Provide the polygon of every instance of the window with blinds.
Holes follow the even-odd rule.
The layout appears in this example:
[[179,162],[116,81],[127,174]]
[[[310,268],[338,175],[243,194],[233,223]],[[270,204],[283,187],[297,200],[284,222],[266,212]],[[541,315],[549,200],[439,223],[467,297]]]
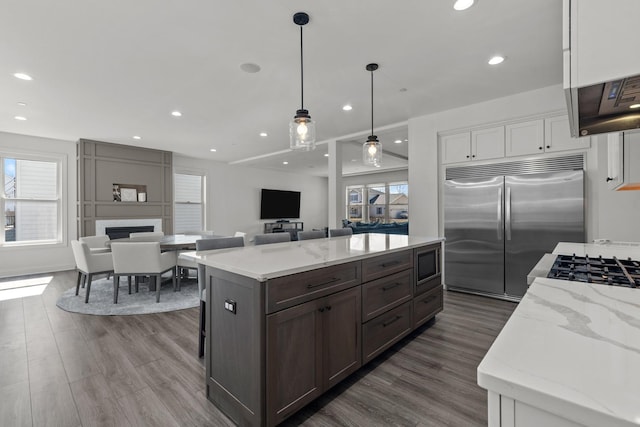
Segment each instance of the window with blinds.
[[204,176],[200,175],[186,174],[175,173],[174,178],[174,232],[177,234],[181,233],[201,231],[205,229],[204,220],[204,198],[203,194],[204,188]]
[[29,159],[10,156],[0,157],[0,169],[4,178],[4,185],[0,200],[0,207],[4,217],[4,232],[0,238],[0,245],[18,245],[26,243],[32,244],[39,242],[49,243],[60,241],[61,219],[60,162]]

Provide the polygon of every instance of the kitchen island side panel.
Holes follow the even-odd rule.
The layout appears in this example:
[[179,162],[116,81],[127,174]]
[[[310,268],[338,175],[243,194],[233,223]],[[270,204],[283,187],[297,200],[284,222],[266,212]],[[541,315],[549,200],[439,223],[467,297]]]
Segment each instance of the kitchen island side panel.
[[[208,352],[207,359],[207,390],[208,398],[221,408],[236,424],[244,426],[259,426],[264,424],[264,402],[262,398],[264,391],[265,347],[264,324],[265,314],[264,283],[238,275],[207,266],[207,325],[206,347]],[[227,308],[235,308],[235,313]]]

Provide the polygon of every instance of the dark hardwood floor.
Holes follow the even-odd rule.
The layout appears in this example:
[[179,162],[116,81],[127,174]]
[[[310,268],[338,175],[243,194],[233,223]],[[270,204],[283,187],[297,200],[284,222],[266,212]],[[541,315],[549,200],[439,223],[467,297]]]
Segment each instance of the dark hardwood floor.
[[[204,364],[197,354],[198,309],[137,316],[92,316],[65,312],[55,305],[58,295],[75,284],[75,272],[53,273],[53,279],[42,295],[0,301],[0,426],[227,426],[233,424],[205,398]],[[414,333],[285,422],[285,426],[486,426],[486,392],[476,385],[476,367],[515,307],[513,303],[445,291],[445,309],[436,319]]]

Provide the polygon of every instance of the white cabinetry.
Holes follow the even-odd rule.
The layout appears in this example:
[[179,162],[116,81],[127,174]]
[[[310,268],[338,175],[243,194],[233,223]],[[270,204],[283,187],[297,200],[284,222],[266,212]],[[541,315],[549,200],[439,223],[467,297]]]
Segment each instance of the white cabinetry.
[[583,425],[511,398],[490,391],[488,402],[488,427],[538,427],[543,426],[566,427],[581,427]]
[[608,188],[614,190],[640,190],[640,132],[635,132],[613,133],[607,135],[607,177],[606,177]]
[[475,160],[485,160],[504,157],[505,152],[504,143],[504,127],[500,126],[498,127],[476,130],[469,132],[465,132],[441,137],[442,157],[442,163],[445,164],[463,162]]
[[566,116],[557,116],[544,119],[545,133],[545,144],[544,146],[545,152],[553,152],[589,148],[590,144],[590,137],[573,138],[570,133],[568,117]]
[[517,156],[534,154],[544,152],[544,124],[543,119],[513,124],[506,126],[506,156]]

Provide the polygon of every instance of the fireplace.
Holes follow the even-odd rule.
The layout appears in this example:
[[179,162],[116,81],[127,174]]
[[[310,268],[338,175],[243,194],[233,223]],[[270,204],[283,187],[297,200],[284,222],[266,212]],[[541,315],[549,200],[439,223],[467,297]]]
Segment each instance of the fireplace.
[[129,238],[130,233],[143,232],[154,232],[154,226],[153,225],[149,226],[137,226],[115,227],[105,227],[105,234],[112,240],[122,238]]
[[162,220],[158,218],[139,219],[120,219],[96,220],[95,225],[95,235],[108,235],[112,239],[128,237],[131,232],[144,232],[163,231],[162,224]]

